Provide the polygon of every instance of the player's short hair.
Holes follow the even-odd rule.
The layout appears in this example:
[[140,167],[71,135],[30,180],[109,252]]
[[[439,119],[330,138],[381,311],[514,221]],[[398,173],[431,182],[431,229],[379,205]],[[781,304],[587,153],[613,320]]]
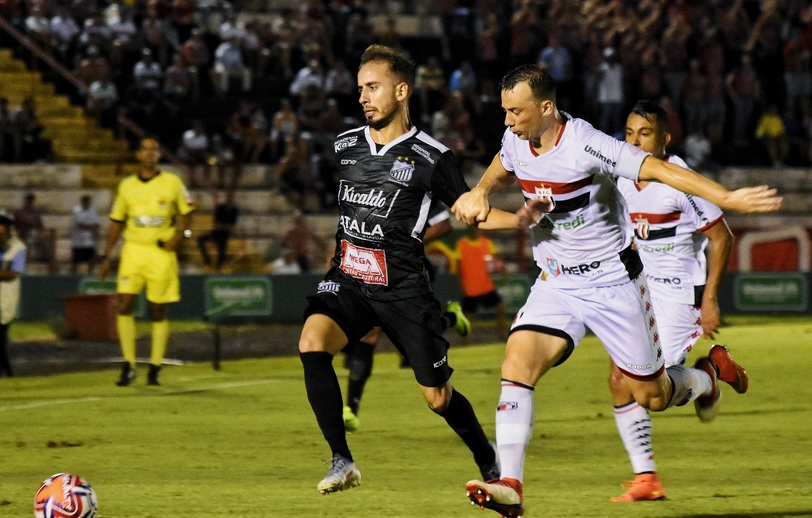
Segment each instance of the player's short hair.
[[384,62],[388,64],[393,74],[401,81],[406,83],[411,91],[415,83],[416,71],[416,64],[401,52],[393,48],[378,44],[371,44],[364,52],[361,57],[359,69],[365,65],[372,62]]
[[648,121],[654,124],[662,131],[667,131],[668,123],[668,115],[665,109],[657,103],[650,100],[645,99],[643,100],[639,100],[632,108],[631,113],[638,115],[644,118]]
[[501,91],[512,90],[521,82],[527,82],[530,87],[535,98],[538,101],[550,100],[555,102],[556,98],[556,85],[554,80],[550,75],[546,67],[536,64],[528,64],[519,66],[506,74],[502,79],[499,86]]

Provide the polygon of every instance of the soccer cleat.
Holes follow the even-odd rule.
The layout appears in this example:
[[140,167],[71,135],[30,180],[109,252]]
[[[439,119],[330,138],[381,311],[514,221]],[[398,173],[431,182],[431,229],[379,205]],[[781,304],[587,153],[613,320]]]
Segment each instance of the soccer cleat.
[[483,480],[488,481],[501,478],[501,467],[499,455],[496,445],[492,442],[490,443],[495,455],[495,460],[492,464],[479,465],[480,472]]
[[351,433],[357,431],[360,425],[360,420],[355,413],[354,414],[349,406],[345,406],[343,410],[343,416],[344,428],[346,432]]
[[694,402],[697,415],[702,422],[709,422],[715,419],[719,411],[721,395],[721,392],[718,386],[715,366],[708,357],[698,359],[693,368],[704,370],[711,377],[711,393],[697,398]]
[[466,484],[466,494],[473,505],[477,505],[482,509],[489,509],[498,512],[503,518],[520,518],[523,512],[522,483],[518,479],[506,478],[484,482],[473,479]]
[[456,301],[449,301],[445,307],[446,312],[451,313],[455,316],[455,323],[454,325],[455,329],[461,337],[465,337],[471,332],[471,325],[469,319],[464,314],[460,304]]
[[361,475],[353,462],[336,453],[331,460],[331,467],[326,477],[320,481],[317,487],[318,491],[324,495],[352,488],[360,485],[361,481]]
[[737,364],[732,358],[727,347],[720,345],[713,345],[709,352],[708,356],[710,360],[716,368],[717,378],[729,384],[736,392],[741,394],[746,392],[748,388],[748,377],[744,368]]
[[623,484],[628,490],[622,495],[616,497],[610,498],[610,502],[628,502],[654,500],[660,500],[665,499],[665,494],[662,483],[656,473],[647,473],[643,474],[637,474],[634,479]]
[[158,374],[161,368],[162,367],[150,364],[149,367],[148,377],[147,384],[153,386],[158,386],[160,385],[158,377]]
[[129,362],[124,362],[119,379],[116,383],[116,385],[121,387],[128,386],[137,376],[137,371],[130,366]]

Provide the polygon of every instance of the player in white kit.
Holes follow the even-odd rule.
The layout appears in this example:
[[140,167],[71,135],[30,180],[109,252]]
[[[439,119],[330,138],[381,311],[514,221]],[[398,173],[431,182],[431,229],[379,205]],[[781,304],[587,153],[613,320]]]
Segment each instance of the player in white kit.
[[[729,261],[733,238],[722,212],[716,205],[702,198],[686,194],[664,184],[618,178],[617,186],[626,201],[634,230],[636,248],[644,264],[646,281],[650,291],[666,366],[684,364],[689,353],[701,335],[711,339],[721,323],[717,295]],[[614,414],[619,432],[630,459],[636,477],[625,484],[629,490],[610,501],[619,502],[662,499],[666,496],[657,473],[651,443],[651,421],[648,411],[637,403],[626,385],[620,369],[612,361],[609,383],[613,394]],[[665,152],[670,136],[667,130],[667,112],[653,101],[640,101],[633,108],[626,122],[626,142],[667,162],[687,167],[683,160]],[[724,346],[714,344],[708,355],[712,361],[727,352]],[[743,374],[734,389],[741,394],[747,390],[747,377]],[[710,241],[708,260],[705,254]]]
[[555,85],[548,72],[538,65],[524,65],[507,74],[500,85],[506,126],[501,149],[476,187],[461,196],[451,209],[458,218],[470,224],[485,220],[490,210],[487,195],[517,180],[527,203],[517,214],[532,225],[533,254],[541,273],[512,326],[502,367],[502,389],[496,413],[496,437],[502,465],[502,478],[489,481],[471,480],[465,490],[472,502],[511,518],[523,514],[522,479],[525,454],[532,432],[535,384],[550,368],[565,361],[584,336],[587,327],[595,333],[623,373],[637,403],[650,410],[659,411],[694,400],[701,420],[711,420],[718,410],[719,392],[717,379],[736,384],[743,372],[727,354],[717,363],[702,357],[693,369],[678,364],[666,368],[642,264],[632,245],[632,231],[625,203],[614,182],[618,176],[634,181],[661,181],[689,193],[701,195],[724,208],[744,212],[776,211],[782,200],[765,185],[731,191],[691,171],[663,161],[593,128],[589,123],[558,111],[555,102]]

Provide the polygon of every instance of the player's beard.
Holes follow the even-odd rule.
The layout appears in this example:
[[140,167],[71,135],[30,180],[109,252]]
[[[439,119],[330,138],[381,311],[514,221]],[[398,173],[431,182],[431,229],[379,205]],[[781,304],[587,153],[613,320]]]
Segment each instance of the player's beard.
[[377,110],[379,114],[386,112],[386,109],[390,109],[388,114],[383,116],[377,120],[367,119],[367,123],[370,128],[376,130],[380,130],[386,127],[391,124],[394,119],[399,113],[395,108],[395,102],[389,105],[384,107],[384,110]]

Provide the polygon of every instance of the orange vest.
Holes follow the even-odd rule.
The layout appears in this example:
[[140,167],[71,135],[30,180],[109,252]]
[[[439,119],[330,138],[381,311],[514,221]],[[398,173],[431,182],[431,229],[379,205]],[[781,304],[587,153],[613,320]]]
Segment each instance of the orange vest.
[[457,241],[457,248],[459,260],[459,269],[458,274],[462,292],[465,297],[473,297],[480,296],[495,290],[495,286],[488,270],[488,261],[496,252],[496,248],[492,241],[481,235],[475,240],[465,237]]

